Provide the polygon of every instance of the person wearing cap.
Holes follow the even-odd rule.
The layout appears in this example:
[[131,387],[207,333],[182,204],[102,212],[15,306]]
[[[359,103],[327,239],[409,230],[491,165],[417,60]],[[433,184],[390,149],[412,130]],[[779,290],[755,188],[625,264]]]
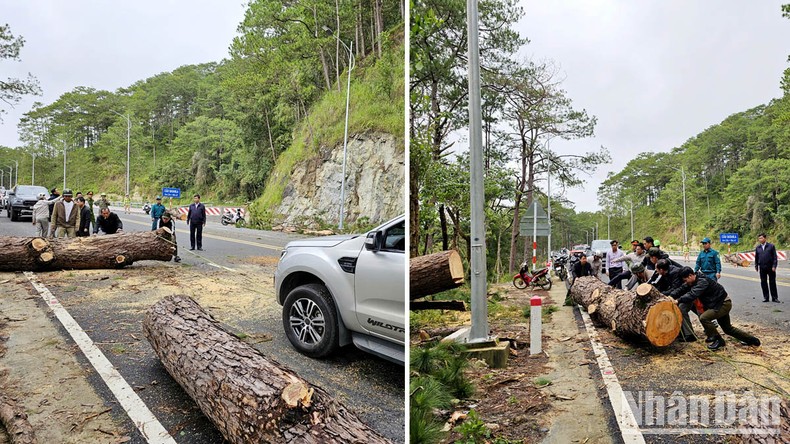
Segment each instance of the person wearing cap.
[[80,222],[76,234],[77,237],[89,237],[91,233],[90,230],[90,212],[86,205],[86,199],[82,196],[77,196],[75,201],[80,212]]
[[46,193],[38,193],[38,201],[33,205],[32,223],[36,228],[36,236],[43,237],[49,236],[49,223],[52,206],[55,202],[55,200],[47,200],[47,196]]
[[164,213],[166,211],[166,207],[161,203],[161,197],[156,195],[156,203],[151,207],[150,211],[150,215],[152,219],[152,231],[155,231],[157,228],[161,217]]
[[717,322],[725,333],[741,341],[746,345],[759,346],[761,341],[749,333],[732,326],[729,314],[732,308],[732,302],[723,286],[700,272],[696,273],[689,267],[684,267],[680,272],[680,277],[684,281],[684,285],[668,293],[669,296],[673,297],[676,304],[690,304],[697,300],[702,304],[704,311],[700,316],[700,321],[707,335],[708,349],[717,350],[726,345],[724,340],[718,332]]
[[626,284],[626,289],[630,291],[640,284],[645,283],[650,279],[651,273],[645,267],[642,263],[638,263],[631,266],[630,270],[631,272],[631,276],[629,280]]
[[193,197],[194,202],[189,207],[187,215],[187,223],[190,227],[190,250],[194,250],[196,246],[198,250],[202,251],[202,230],[206,223],[206,212],[204,204],[200,202],[200,195],[196,193]]
[[107,194],[103,191],[100,195],[100,199],[96,201],[96,205],[99,206],[100,211],[101,210],[107,208],[109,208],[110,204],[109,200],[107,198]]
[[180,263],[181,259],[178,255],[178,249],[176,237],[175,222],[170,212],[166,210],[162,215],[159,221],[158,228],[167,228],[170,230],[172,237],[172,241],[175,247],[175,250],[173,260]]
[[55,237],[65,237],[72,238],[76,237],[77,228],[80,224],[80,212],[72,198],[73,194],[71,189],[63,189],[63,199],[56,201],[53,207],[52,216],[50,221]]
[[701,242],[703,249],[699,254],[696,261],[694,272],[702,272],[709,278],[717,282],[721,276],[721,263],[719,253],[715,250],[711,248],[711,239],[708,237],[704,237]]
[[660,259],[665,259],[669,260],[672,264],[676,266],[681,267],[682,265],[670,259],[668,254],[657,247],[653,246],[647,250],[647,257],[643,261],[643,265],[649,270],[654,270],[656,262]]
[[130,214],[130,208],[131,202],[129,194],[124,195],[123,204],[125,214]]

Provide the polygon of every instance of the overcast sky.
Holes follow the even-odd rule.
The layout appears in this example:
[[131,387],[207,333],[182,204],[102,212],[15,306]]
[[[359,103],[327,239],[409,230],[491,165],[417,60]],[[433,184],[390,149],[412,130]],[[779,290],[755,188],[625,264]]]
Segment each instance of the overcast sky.
[[567,195],[576,205],[577,212],[598,210],[597,187],[609,171],[619,171],[641,151],[668,151],[732,114],[743,111],[781,96],[779,83],[790,53],[790,20],[781,17],[780,4],[788,2],[769,0],[749,3],[735,0],[699,1],[564,0],[560,1],[523,0],[526,17],[516,26],[520,33],[532,40],[523,53],[536,60],[553,59],[565,77],[564,88],[576,106],[599,118],[595,138],[574,142],[554,141],[550,147],[561,152],[594,150],[603,145],[612,153],[613,163],[599,169],[587,182],[585,189],[570,191]]
[[9,24],[14,35],[23,36],[26,42],[20,54],[21,62],[0,60],[0,79],[26,76],[29,71],[40,81],[44,96],[26,98],[13,109],[1,104],[7,112],[0,127],[0,146],[18,146],[17,125],[22,114],[30,110],[34,101],[50,104],[62,94],[80,86],[113,91],[160,73],[171,71],[182,65],[218,61],[228,57],[228,49],[246,9],[243,0],[137,0],[124,2],[89,0],[0,0],[1,22]]

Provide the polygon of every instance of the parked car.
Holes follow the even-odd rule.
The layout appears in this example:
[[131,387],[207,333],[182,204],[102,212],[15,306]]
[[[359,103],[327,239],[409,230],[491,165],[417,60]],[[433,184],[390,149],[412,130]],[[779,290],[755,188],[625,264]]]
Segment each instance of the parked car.
[[340,347],[352,343],[362,350],[401,364],[405,362],[405,280],[406,266],[405,243],[405,216],[400,216],[387,222],[364,235],[337,235],[294,241],[286,245],[274,275],[276,300],[283,306],[282,315],[285,334],[295,349],[308,356],[318,358],[329,356]]
[[6,206],[7,216],[13,221],[18,221],[22,215],[32,216],[32,209],[38,199],[38,194],[43,193],[49,195],[48,191],[44,186],[26,185],[16,185],[7,192]]

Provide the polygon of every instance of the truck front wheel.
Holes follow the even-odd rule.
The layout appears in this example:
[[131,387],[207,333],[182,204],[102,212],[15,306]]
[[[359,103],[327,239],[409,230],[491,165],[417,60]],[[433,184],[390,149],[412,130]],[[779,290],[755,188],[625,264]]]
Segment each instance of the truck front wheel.
[[313,358],[320,358],[330,355],[339,347],[339,336],[338,319],[334,302],[326,287],[319,284],[308,284],[294,288],[285,299],[282,312],[284,329],[287,337],[291,343],[300,353]]

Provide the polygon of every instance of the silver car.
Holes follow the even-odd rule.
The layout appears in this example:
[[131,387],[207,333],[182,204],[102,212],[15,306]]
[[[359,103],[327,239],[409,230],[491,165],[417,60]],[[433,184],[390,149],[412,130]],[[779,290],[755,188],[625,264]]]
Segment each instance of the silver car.
[[290,242],[282,253],[275,275],[275,291],[278,302],[283,306],[283,325],[287,338],[298,351],[308,356],[318,358],[328,356],[342,346],[353,343],[356,347],[389,360],[403,364],[405,359],[405,288],[406,266],[405,243],[405,216],[400,216],[387,222],[364,235],[343,235],[315,238]]

